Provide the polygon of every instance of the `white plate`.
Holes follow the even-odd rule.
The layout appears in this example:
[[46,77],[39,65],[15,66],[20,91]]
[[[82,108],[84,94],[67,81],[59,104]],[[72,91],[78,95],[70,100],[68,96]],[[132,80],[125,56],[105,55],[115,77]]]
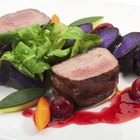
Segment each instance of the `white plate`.
[[[61,140],[65,139],[69,140],[76,139],[84,140],[86,139],[91,140],[89,139],[102,140],[136,140],[140,139],[139,131],[140,129],[140,118],[136,119],[120,125],[101,124],[82,126],[74,125],[70,125],[66,127],[60,128],[48,128],[40,132],[37,131],[35,127],[32,119],[23,117],[19,111],[18,113],[4,114],[0,115],[0,140]],[[49,15],[50,16],[54,13],[58,14],[63,22],[67,24],[75,20],[83,17],[103,15],[105,17],[104,21],[113,23],[117,27],[118,27],[123,35],[131,31],[140,31],[140,10],[139,8],[122,4],[103,2],[99,0],[87,0],[83,1],[79,0],[22,0],[24,1],[18,0],[8,0],[6,1],[0,1],[0,15],[1,15],[23,9],[24,8],[35,8]],[[119,86],[122,89],[131,84],[134,79],[136,79],[136,76],[132,75],[124,78],[123,79],[120,75]],[[7,88],[0,86],[0,98],[2,98],[15,89]]]

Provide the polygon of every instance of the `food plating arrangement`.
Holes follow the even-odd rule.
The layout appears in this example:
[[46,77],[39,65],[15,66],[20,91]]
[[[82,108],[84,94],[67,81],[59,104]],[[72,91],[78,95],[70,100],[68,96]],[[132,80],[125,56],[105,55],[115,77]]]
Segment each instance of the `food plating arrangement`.
[[[127,74],[128,73],[133,73],[139,76],[140,74],[140,32],[132,32],[122,36],[120,30],[111,23],[102,23],[103,18],[102,16],[86,17],[77,20],[68,25],[61,23],[59,17],[55,14],[51,18],[37,10],[33,9],[27,9],[5,15],[0,18],[0,84],[3,86],[11,87],[18,90],[15,92],[10,94],[0,101],[0,113],[10,113],[20,111],[23,117],[32,117],[35,125],[38,130],[46,129],[50,127],[63,127],[70,124],[85,125],[100,123],[118,124],[126,122],[136,118],[140,116],[140,78],[137,78],[130,87],[124,87],[124,90],[120,91],[117,85],[119,81],[119,73]],[[88,108],[93,108],[105,103],[109,102],[110,106],[104,108],[98,112],[89,111]]]

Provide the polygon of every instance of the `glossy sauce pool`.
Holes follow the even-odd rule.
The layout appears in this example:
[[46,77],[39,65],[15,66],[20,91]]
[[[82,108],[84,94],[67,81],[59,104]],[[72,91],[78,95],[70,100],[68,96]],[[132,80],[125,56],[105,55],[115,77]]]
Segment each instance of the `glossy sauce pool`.
[[[70,124],[85,125],[95,124],[99,123],[103,123],[116,124],[123,123],[136,118],[140,116],[140,102],[138,102],[131,100],[129,96],[130,90],[130,88],[126,88],[126,89],[115,95],[108,101],[111,103],[109,107],[107,107],[103,108],[100,112],[79,111],[75,112],[72,117],[64,120],[52,120],[52,121],[49,126],[50,127],[55,127],[57,128],[66,126]],[[22,115],[26,117],[34,116],[32,115],[35,113],[30,110],[27,110],[24,112],[22,112]]]

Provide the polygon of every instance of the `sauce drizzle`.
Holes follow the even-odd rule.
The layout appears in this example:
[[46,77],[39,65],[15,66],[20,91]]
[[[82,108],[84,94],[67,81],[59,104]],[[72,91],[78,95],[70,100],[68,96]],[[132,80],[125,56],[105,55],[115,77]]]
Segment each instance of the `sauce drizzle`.
[[34,111],[30,109],[22,111],[22,115],[25,117],[32,117],[34,115]]

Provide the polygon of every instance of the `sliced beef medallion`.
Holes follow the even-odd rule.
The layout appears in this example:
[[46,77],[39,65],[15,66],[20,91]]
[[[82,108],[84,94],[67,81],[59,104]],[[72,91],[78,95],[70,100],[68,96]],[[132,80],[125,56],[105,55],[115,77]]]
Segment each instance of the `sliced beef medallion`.
[[9,31],[11,30],[20,28],[28,26],[34,24],[38,23],[38,24],[42,25],[49,22],[50,20],[48,16],[35,9],[24,9],[26,10],[22,10],[15,13],[11,13],[3,16],[1,17],[0,18],[0,33]]
[[94,105],[100,102],[101,102],[110,96],[111,96],[114,91],[114,89],[118,82],[118,78],[119,68],[117,59],[106,49],[104,48],[95,48],[85,53],[77,56],[63,62],[52,67],[52,82],[54,93],[62,95],[67,96],[73,99],[73,100],[77,105],[78,106],[83,106],[81,107],[92,105]]

